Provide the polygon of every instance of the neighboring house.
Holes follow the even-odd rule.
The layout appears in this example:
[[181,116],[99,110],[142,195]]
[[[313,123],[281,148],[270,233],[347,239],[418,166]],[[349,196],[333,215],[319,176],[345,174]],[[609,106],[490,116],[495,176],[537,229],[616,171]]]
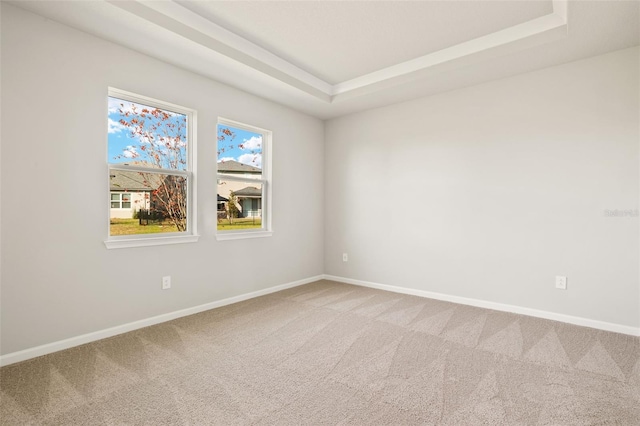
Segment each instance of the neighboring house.
[[135,212],[141,209],[151,209],[154,205],[152,192],[159,187],[161,180],[159,175],[149,174],[146,183],[144,177],[138,172],[130,171],[112,170],[110,177],[110,218],[133,218]]
[[[218,211],[226,211],[228,200],[232,191],[236,195],[238,204],[239,217],[261,217],[262,203],[262,195],[260,189],[254,187],[248,186],[247,182],[237,181],[232,180],[218,179],[217,185],[218,203]],[[241,163],[232,160],[218,162],[217,165],[219,174],[229,175],[229,177],[249,177],[260,178],[263,171],[259,168]]]
[[225,219],[227,216],[226,207],[229,200],[228,198],[223,197],[218,194],[217,197],[217,218],[218,220]]
[[240,217],[262,217],[262,191],[258,188],[250,186],[234,192],[240,206],[241,212]]
[[231,175],[250,176],[259,176],[262,174],[262,170],[259,168],[241,163],[233,160],[226,160],[217,163],[218,173],[222,173]]
[[217,210],[220,211],[224,211],[226,208],[226,204],[229,200],[228,198],[222,197],[222,196],[218,194],[217,197]]

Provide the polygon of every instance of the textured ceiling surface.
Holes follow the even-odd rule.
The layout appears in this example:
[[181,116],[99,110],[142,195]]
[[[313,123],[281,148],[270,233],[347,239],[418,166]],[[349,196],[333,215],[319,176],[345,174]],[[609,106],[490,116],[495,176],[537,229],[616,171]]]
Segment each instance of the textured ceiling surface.
[[243,37],[333,85],[348,80],[534,19],[552,12],[552,1],[384,1],[367,3],[351,1],[267,1],[225,1],[221,2],[179,1],[180,4],[203,17]]

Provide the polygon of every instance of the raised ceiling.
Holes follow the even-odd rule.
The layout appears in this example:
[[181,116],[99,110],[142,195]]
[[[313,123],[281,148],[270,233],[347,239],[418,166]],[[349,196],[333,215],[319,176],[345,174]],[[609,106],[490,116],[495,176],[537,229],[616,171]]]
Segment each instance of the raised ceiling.
[[332,85],[352,79],[544,16],[553,12],[551,1],[507,2],[441,2],[431,1],[415,2],[373,2],[365,6],[360,2],[336,1],[314,2],[247,2],[243,1],[207,2],[177,1],[184,7],[269,51]]
[[633,1],[421,1],[300,1],[275,2],[267,1],[228,2],[184,1],[97,1],[84,2],[68,1],[11,2],[18,6],[165,61],[321,118],[328,118],[480,83],[640,44],[640,3]]

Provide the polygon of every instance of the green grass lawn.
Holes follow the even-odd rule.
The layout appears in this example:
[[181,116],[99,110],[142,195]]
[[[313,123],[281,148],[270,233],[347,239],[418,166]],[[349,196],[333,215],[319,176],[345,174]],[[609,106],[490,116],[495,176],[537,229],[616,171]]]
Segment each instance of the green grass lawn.
[[[110,219],[110,236],[126,235],[147,234],[178,232],[176,226],[167,220],[162,223],[151,222],[147,225],[139,225],[138,219]],[[220,220],[217,225],[217,229],[221,231],[228,230],[261,229],[261,218],[237,218],[233,220],[233,224],[229,224],[227,219]]]
[[164,221],[163,223],[151,222],[147,225],[139,225],[138,219],[118,219],[112,218],[110,221],[110,235],[113,236],[124,235],[147,234],[159,233],[178,232],[175,225],[168,221]]
[[230,224],[227,219],[221,219],[217,225],[217,229],[221,231],[228,230],[257,229],[261,228],[261,218],[237,218],[233,220],[233,224]]

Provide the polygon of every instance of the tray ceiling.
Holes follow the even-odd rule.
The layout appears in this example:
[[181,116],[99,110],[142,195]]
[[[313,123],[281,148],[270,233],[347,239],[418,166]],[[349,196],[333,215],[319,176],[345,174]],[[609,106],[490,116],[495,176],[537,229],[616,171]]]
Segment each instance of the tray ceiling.
[[422,1],[300,1],[277,2],[265,1],[228,2],[186,1],[97,1],[88,2],[54,1],[11,2],[15,5],[208,77],[322,118],[328,118],[480,83],[640,44],[640,3],[628,1]]

